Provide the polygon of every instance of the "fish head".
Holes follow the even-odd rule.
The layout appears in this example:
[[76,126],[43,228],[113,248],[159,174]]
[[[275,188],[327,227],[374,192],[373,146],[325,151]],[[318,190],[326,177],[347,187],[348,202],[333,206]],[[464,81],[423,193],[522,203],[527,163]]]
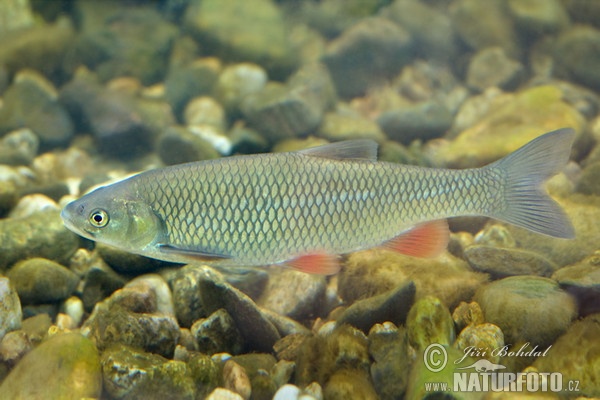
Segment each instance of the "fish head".
[[79,235],[91,240],[103,243],[131,252],[140,252],[160,239],[163,226],[161,220],[147,203],[130,195],[119,193],[119,188],[112,186],[102,187],[66,205],[62,211],[61,216],[66,227]]

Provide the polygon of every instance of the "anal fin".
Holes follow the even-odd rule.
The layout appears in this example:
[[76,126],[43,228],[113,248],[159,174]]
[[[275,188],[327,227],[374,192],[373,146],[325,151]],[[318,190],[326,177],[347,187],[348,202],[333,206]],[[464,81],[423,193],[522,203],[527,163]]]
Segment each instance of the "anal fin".
[[312,254],[308,254],[297,257],[286,262],[285,264],[296,270],[311,274],[330,275],[336,274],[341,268],[338,256],[324,253],[316,253]]
[[434,258],[442,253],[447,247],[449,240],[449,230],[447,220],[436,220],[419,224],[388,241],[383,246],[391,250],[410,256],[426,258]]

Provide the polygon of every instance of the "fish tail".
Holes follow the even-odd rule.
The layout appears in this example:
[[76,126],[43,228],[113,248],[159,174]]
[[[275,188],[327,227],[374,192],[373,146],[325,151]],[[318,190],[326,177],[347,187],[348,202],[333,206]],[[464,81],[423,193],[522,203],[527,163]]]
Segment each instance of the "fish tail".
[[568,161],[572,143],[574,139],[574,131],[568,128],[564,128],[547,133],[535,139],[509,155],[484,168],[494,169],[505,178],[504,195],[504,206],[498,211],[493,211],[490,216],[539,233],[559,238],[570,239],[575,237],[575,231],[568,217],[562,209],[544,190],[543,183],[548,179],[562,170]]

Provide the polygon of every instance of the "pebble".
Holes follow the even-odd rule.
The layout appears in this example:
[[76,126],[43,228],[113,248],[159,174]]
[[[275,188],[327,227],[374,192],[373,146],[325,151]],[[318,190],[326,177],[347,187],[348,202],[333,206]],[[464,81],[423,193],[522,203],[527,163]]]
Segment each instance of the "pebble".
[[435,343],[440,345],[449,346],[454,342],[456,335],[453,319],[447,307],[438,299],[430,295],[419,300],[411,307],[406,320],[407,337],[410,344],[418,351],[424,351],[430,344]]
[[15,287],[7,277],[0,276],[0,341],[4,337],[6,333],[20,328],[21,326],[22,314],[21,303]]
[[259,299],[257,301],[257,305],[268,309],[278,314],[297,320],[309,319],[315,316],[319,311],[319,307],[323,302],[325,293],[326,283],[325,277],[320,275],[313,275],[289,269],[278,269],[270,272],[268,283]]
[[169,398],[194,400],[196,393],[196,385],[189,367],[184,362],[168,360],[158,355],[145,352],[121,345],[115,345],[103,352],[101,358],[102,372],[105,392],[113,399],[128,399],[137,398],[152,399]]
[[[485,359],[495,364],[499,364],[501,357],[498,350],[504,347],[505,343],[503,333],[499,327],[490,323],[483,323],[477,325],[473,324],[466,327],[461,331],[456,340],[454,346],[465,353],[469,353],[473,358],[480,359]],[[473,352],[470,350],[476,350]]]
[[600,57],[597,51],[595,51],[600,43],[600,30],[590,26],[582,25],[580,26],[575,26],[561,34],[556,41],[554,54],[556,63],[563,68],[565,72],[569,77],[583,85],[598,90],[600,87],[600,73],[597,72],[600,67]]
[[217,353],[226,352],[234,355],[241,353],[244,346],[244,341],[231,316],[223,309],[219,309],[206,318],[202,318],[193,323],[190,329],[193,336],[197,344],[198,351],[210,355]]
[[246,344],[245,350],[254,350],[266,352],[271,352],[273,344],[281,337],[275,327],[261,312],[255,303],[246,295],[226,282],[221,274],[214,270],[208,267],[200,267],[201,273],[198,280],[198,287],[204,307],[209,312],[213,312],[221,308],[225,309],[233,319],[243,338]]
[[162,162],[167,165],[172,165],[218,158],[220,154],[211,144],[211,143],[196,133],[200,129],[213,129],[210,127],[200,127],[196,126],[194,130],[184,127],[173,126],[168,128],[159,136],[157,144],[157,152]]
[[219,76],[214,89],[215,96],[224,106],[228,113],[234,115],[239,112],[239,107],[244,98],[251,94],[260,92],[266,84],[268,79],[266,71],[258,64],[246,63],[233,64],[225,67]]
[[356,115],[348,115],[335,112],[326,113],[318,131],[318,136],[333,142],[345,140],[360,139],[369,139],[377,141],[382,141],[387,138],[376,122]]
[[220,131],[225,131],[226,127],[225,115],[225,111],[221,105],[214,98],[207,96],[200,96],[190,100],[186,106],[184,112],[184,121],[186,125],[207,125],[215,128]]
[[0,163],[7,165],[30,165],[38,152],[40,141],[34,132],[28,128],[22,128],[7,133],[0,140]]
[[41,258],[32,258],[15,264],[8,272],[8,276],[19,295],[19,297],[24,304],[37,304],[41,303],[54,302],[68,298],[75,290],[79,282],[79,277],[74,273],[65,267],[53,261]]
[[300,323],[293,319],[289,318],[277,313],[267,309],[261,307],[260,309],[264,316],[275,326],[281,337],[289,335],[298,333],[303,334],[307,334],[311,331]]
[[426,141],[435,138],[441,137],[444,133],[450,129],[453,120],[453,116],[445,106],[436,101],[426,101],[421,103],[384,112],[378,117],[377,121],[382,130],[388,135],[388,137],[401,143],[407,145],[416,140]]
[[490,87],[497,87],[506,90],[512,90],[516,89],[524,78],[525,70],[523,66],[517,61],[508,57],[504,50],[500,47],[489,47],[481,50],[474,55],[469,63],[466,80],[467,85],[472,89],[481,92]]
[[193,265],[187,265],[178,269],[173,276],[168,279],[172,292],[175,312],[176,317],[181,327],[189,328],[196,321],[202,318],[206,318],[209,314],[206,310],[203,304],[201,294],[198,288],[199,282],[203,275],[204,271],[201,267]]
[[209,394],[206,398],[206,400],[244,400],[242,396],[237,393],[233,392],[230,390],[223,388],[217,388]]
[[141,292],[151,292],[156,300],[156,307],[151,311],[168,315],[175,316],[174,305],[171,290],[163,277],[157,274],[145,274],[137,277],[128,282],[124,287],[125,288],[135,289]]
[[19,360],[29,352],[33,347],[28,337],[27,333],[21,330],[16,330],[7,333],[0,341],[0,360],[12,367],[17,364]]
[[413,304],[415,296],[415,285],[411,280],[387,292],[355,302],[343,311],[336,321],[338,325],[349,324],[359,329],[365,333],[369,332],[373,325],[387,321],[390,321],[397,324],[402,324],[405,322],[410,309]]
[[102,391],[102,377],[98,352],[91,341],[77,333],[57,334],[40,344],[21,359],[4,380],[0,386],[0,392],[8,399],[65,399],[100,398]]
[[39,73],[32,70],[25,70],[19,72],[15,77],[12,84],[3,95],[4,104],[0,111],[0,130],[5,132],[25,127],[31,129],[39,139],[40,148],[44,150],[68,144],[74,134],[74,127],[69,115],[65,109],[58,101],[58,95],[52,83]]
[[584,168],[580,177],[577,183],[576,190],[582,194],[600,196],[600,185],[597,178],[600,173],[600,164],[599,160],[589,164]]
[[225,361],[223,368],[223,383],[225,388],[240,395],[245,400],[249,400],[252,390],[250,380],[244,368],[232,360]]
[[[382,324],[377,324],[372,327],[368,335],[369,343],[369,352],[374,361],[371,366],[370,372],[374,387],[380,397],[389,399],[402,397],[406,390],[410,369],[410,359],[407,336],[405,328],[399,328],[391,322],[385,322]],[[392,375],[395,379],[389,379]]]
[[126,284],[127,280],[118,274],[112,269],[100,258],[99,258],[95,252],[91,259],[86,263],[87,267],[86,271],[80,271],[84,273],[83,286],[81,298],[86,311],[91,312],[95,304],[101,301]]
[[95,248],[98,252],[101,258],[112,268],[118,273],[127,274],[133,274],[138,275],[143,273],[155,271],[160,266],[165,265],[162,261],[146,257],[115,248],[102,243],[96,243]]
[[21,197],[8,215],[9,218],[23,218],[31,216],[37,212],[50,211],[58,212],[61,210],[56,201],[42,194],[32,194]]
[[558,270],[552,275],[552,279],[557,281],[561,287],[576,298],[578,303],[579,314],[583,316],[600,312],[600,251],[597,251],[579,262],[575,264],[564,267]]
[[504,334],[506,343],[514,344],[529,343],[543,347],[552,344],[556,338],[565,332],[577,314],[577,305],[572,296],[560,289],[556,282],[547,278],[531,276],[514,276],[495,281],[480,288],[475,295],[474,299],[481,307],[484,313],[486,321],[498,326]]
[[555,33],[563,29],[569,25],[569,16],[565,8],[565,4],[558,0],[530,0],[526,1],[510,0],[507,3],[509,13],[513,16],[516,27],[521,31],[523,40],[531,40],[531,38],[550,33]]
[[378,400],[379,398],[367,372],[346,368],[335,371],[324,386],[323,391],[324,398],[329,399],[341,399],[358,398],[366,400]]
[[549,277],[558,269],[558,266],[541,255],[531,251],[513,248],[502,248],[483,245],[474,245],[468,247],[464,253],[465,258],[474,269],[483,272],[491,274],[491,278],[500,278],[508,276],[521,275],[529,275]]
[[123,308],[118,304],[110,304],[121,291],[117,291],[109,298],[95,306],[93,311],[81,328],[81,332],[92,340],[101,351],[108,348],[117,343],[142,349],[168,357],[172,357],[180,336],[180,331],[176,321],[172,316],[155,313],[136,313]]
[[85,312],[82,300],[78,297],[74,296],[71,296],[63,302],[60,308],[61,312],[65,314],[70,317],[75,327],[80,326]]
[[458,333],[468,326],[473,325],[479,325],[484,323],[484,319],[483,312],[480,307],[478,303],[474,302],[467,303],[462,301],[454,310],[452,313],[452,317]]
[[[413,44],[410,34],[403,28],[386,19],[379,17],[369,17],[361,20],[354,25],[348,28],[338,37],[330,42],[323,57],[323,61],[329,69],[337,91],[340,96],[348,98],[363,95],[370,88],[381,84],[399,72],[403,65],[407,64],[412,56]],[[374,59],[379,61],[373,64]]]

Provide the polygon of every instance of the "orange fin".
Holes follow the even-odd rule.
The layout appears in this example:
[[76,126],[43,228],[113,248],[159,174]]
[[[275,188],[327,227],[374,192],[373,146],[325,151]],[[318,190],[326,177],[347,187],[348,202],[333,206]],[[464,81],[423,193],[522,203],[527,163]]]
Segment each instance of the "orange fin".
[[330,275],[336,274],[341,268],[338,256],[324,253],[317,253],[313,254],[307,254],[293,259],[286,262],[287,265],[296,270],[311,274]]
[[441,254],[447,247],[449,240],[449,228],[446,220],[436,220],[416,225],[416,226],[385,243],[384,247],[403,254],[411,256],[427,258],[433,258]]

